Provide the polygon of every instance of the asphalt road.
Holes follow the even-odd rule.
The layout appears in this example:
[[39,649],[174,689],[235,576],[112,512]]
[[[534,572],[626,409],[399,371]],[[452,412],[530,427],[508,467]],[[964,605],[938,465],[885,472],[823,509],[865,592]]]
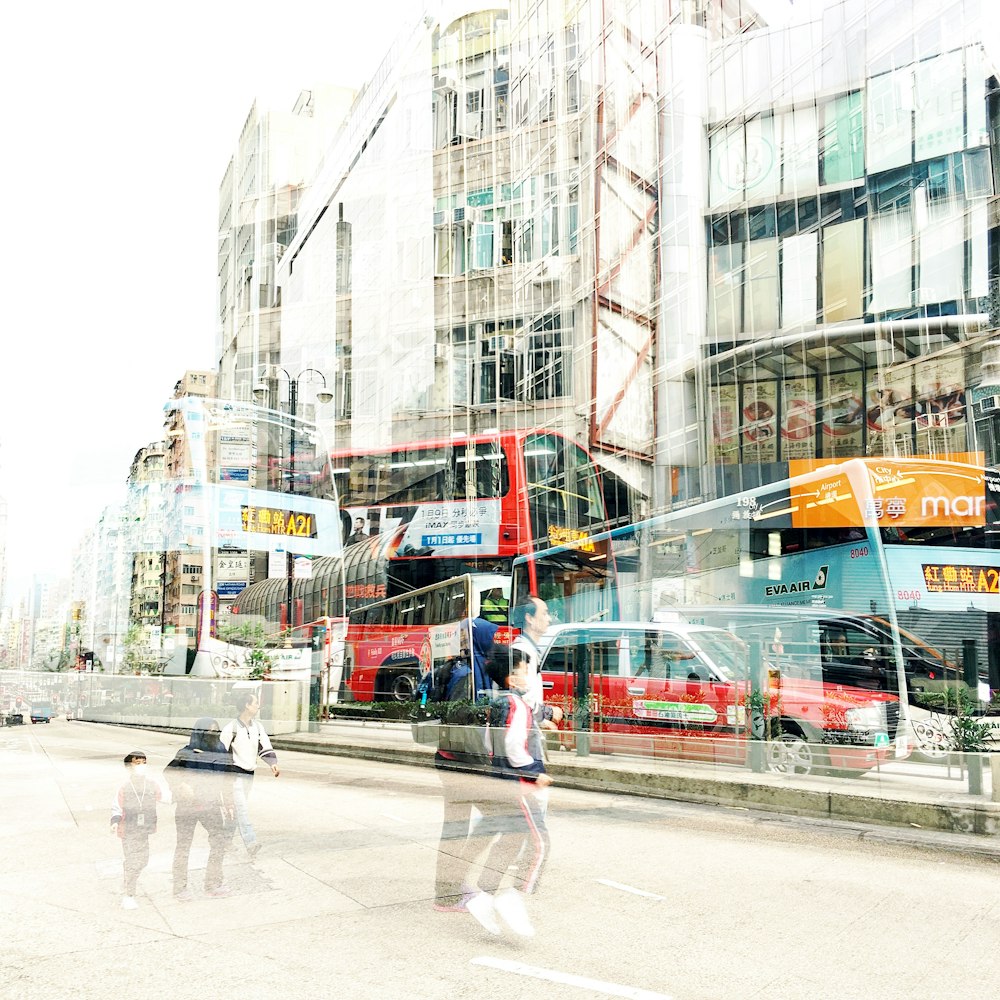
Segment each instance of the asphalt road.
[[[145,749],[156,774],[184,740],[166,733],[141,733],[59,719],[49,725],[0,729],[0,913],[0,998],[289,998],[332,996],[358,998],[624,997],[705,1000],[793,997],[813,1000],[991,998],[1000,995],[1000,868],[994,861],[870,839],[833,825],[715,808],[553,788],[549,816],[553,852],[540,891],[527,902],[537,933],[532,940],[491,936],[467,914],[433,911],[433,873],[439,845],[441,798],[433,770],[284,752],[280,779],[259,770],[250,806],[264,849],[252,865],[241,847],[226,856],[226,880],[235,893],[225,900],[204,897],[200,870],[193,873],[194,902],[173,900],[169,872],[174,838],[171,806],[162,806],[149,867],[141,878],[138,911],[120,909],[120,844],[107,832],[111,798],[125,775],[120,758],[131,748]],[[192,860],[203,868],[208,847],[199,830]]]

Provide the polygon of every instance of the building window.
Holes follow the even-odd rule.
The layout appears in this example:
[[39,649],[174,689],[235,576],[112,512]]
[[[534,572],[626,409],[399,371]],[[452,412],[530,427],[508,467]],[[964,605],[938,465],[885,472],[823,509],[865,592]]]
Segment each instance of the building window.
[[560,316],[556,314],[540,320],[527,332],[513,319],[481,323],[453,328],[450,333],[451,400],[453,405],[487,405],[505,401],[527,402],[565,396],[569,391],[569,349],[564,347]]
[[569,390],[568,370],[569,366],[568,351],[564,348],[560,314],[554,314],[537,322],[525,337],[524,347],[518,355],[519,365],[518,398],[527,401],[551,399],[566,395]]

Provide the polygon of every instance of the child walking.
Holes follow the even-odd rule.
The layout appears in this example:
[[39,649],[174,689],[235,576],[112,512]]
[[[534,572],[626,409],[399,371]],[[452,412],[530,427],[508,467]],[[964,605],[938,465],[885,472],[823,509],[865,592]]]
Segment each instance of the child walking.
[[[548,855],[548,840],[540,810],[534,800],[536,792],[549,786],[552,778],[546,773],[540,750],[541,743],[532,710],[525,697],[530,681],[524,661],[516,660],[510,666],[504,690],[490,705],[489,716],[493,780],[491,801],[478,803],[484,818],[475,834],[481,842],[494,838],[478,881],[479,892],[465,902],[466,909],[492,934],[501,933],[501,922],[520,937],[531,937],[534,931],[523,901],[524,895],[532,892]],[[505,876],[512,866],[516,872],[515,885],[501,888]]]
[[149,862],[149,838],[157,829],[157,804],[162,798],[162,790],[158,782],[146,776],[147,758],[145,752],[134,749],[123,758],[128,778],[118,790],[112,809],[111,831],[121,839],[124,859],[124,892],[121,907],[130,910],[138,908],[136,893],[138,878]]

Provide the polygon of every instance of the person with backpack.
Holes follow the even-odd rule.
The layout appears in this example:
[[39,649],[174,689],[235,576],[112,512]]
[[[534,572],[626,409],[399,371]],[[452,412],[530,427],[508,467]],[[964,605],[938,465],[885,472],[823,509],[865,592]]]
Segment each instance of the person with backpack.
[[215,719],[206,717],[198,720],[193,728],[187,745],[179,750],[163,772],[176,804],[175,819],[176,843],[173,861],[173,890],[175,899],[185,903],[194,898],[188,884],[190,852],[197,826],[201,825],[208,835],[210,851],[206,868],[204,887],[207,894],[214,897],[226,897],[232,893],[223,883],[223,860],[227,839],[227,828],[234,815],[232,763],[219,738],[219,724]]

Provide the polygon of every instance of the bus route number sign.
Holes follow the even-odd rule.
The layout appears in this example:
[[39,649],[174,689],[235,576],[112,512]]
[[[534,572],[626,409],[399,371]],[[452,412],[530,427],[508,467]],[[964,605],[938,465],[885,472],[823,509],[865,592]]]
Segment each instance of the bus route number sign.
[[922,568],[925,585],[929,592],[940,593],[1000,594],[1000,568],[988,566],[973,566],[950,564],[922,564]]
[[318,537],[315,515],[309,513],[254,506],[241,506],[241,519],[243,532],[310,538]]

